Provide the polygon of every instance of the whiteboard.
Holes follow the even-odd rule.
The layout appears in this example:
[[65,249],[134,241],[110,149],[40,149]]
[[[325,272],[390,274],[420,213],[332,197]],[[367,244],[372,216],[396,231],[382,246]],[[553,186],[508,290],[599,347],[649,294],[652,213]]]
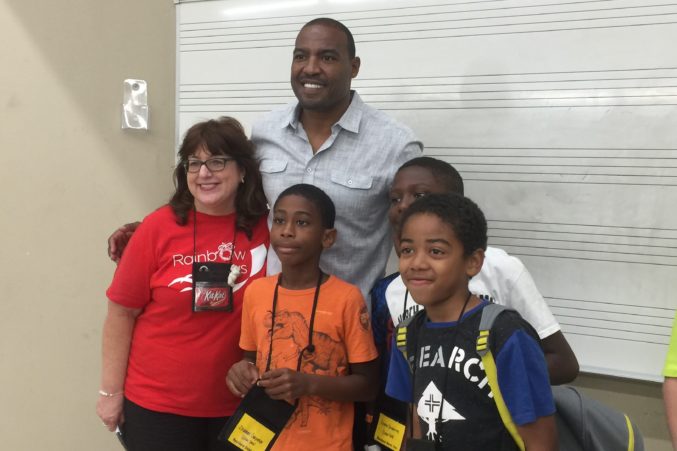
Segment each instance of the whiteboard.
[[677,80],[677,2],[654,0],[475,0],[442,1],[429,0],[269,0],[180,1],[177,7],[177,135],[197,121],[225,114],[237,117],[249,128],[257,117],[294,99],[288,78],[294,39],[302,24],[315,17],[328,16],[343,21],[354,33],[362,66],[353,86],[367,102],[410,125],[426,145],[426,154],[447,160],[459,170],[466,181],[466,194],[480,204],[489,221],[491,244],[521,258],[529,268],[578,357],[583,371],[659,381],[671,329],[677,284]]

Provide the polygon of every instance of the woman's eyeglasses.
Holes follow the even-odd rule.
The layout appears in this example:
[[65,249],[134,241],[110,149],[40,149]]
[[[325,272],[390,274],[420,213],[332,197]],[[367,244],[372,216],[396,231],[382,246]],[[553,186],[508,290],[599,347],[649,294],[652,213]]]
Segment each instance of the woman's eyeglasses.
[[184,165],[188,173],[196,173],[200,171],[202,165],[206,165],[207,169],[211,172],[218,172],[223,170],[228,162],[234,160],[233,158],[223,157],[214,157],[204,161],[197,159],[189,159]]

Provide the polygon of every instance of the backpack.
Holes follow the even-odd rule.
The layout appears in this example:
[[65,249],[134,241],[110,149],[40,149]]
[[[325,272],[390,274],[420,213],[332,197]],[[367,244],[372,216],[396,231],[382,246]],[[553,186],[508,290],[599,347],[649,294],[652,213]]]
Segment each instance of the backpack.
[[[643,439],[639,430],[626,415],[587,396],[570,386],[553,386],[552,391],[556,408],[555,419],[557,427],[559,447],[560,451],[644,451]],[[512,310],[504,306],[490,303],[482,309],[476,349],[481,359],[501,420],[521,451],[525,449],[523,441],[518,432],[500,392],[495,361],[489,346],[489,340],[493,323],[503,311]],[[418,327],[418,323],[412,317],[398,326],[396,334],[396,343],[399,350],[407,357],[406,345],[407,329]]]

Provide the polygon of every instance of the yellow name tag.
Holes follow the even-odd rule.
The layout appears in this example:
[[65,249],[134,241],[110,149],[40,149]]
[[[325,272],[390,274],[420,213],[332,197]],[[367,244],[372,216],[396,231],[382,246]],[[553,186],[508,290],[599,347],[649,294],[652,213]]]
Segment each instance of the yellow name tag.
[[249,451],[265,451],[268,446],[275,436],[274,432],[244,412],[242,417],[235,427],[228,439],[229,442],[242,450]]
[[401,447],[405,432],[406,426],[403,424],[381,413],[379,418],[374,436],[376,441],[392,450],[399,450]]

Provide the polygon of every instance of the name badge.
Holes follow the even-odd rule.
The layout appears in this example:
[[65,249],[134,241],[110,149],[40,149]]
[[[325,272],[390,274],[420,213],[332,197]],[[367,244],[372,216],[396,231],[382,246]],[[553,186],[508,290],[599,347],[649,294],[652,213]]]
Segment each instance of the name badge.
[[273,400],[266,394],[264,388],[254,385],[241,402],[239,407],[226,423],[219,435],[218,439],[228,444],[230,448],[248,451],[268,451],[284,428],[297,407],[282,400]]
[[227,441],[242,450],[261,451],[267,450],[275,437],[275,433],[270,429],[252,417],[243,412],[241,419],[235,426],[232,432],[228,437]]
[[227,263],[220,263],[207,262],[203,263],[193,263],[192,267],[193,289],[193,311],[218,311],[231,312],[233,309],[233,303],[232,288],[227,284],[228,276],[230,272],[231,264]]
[[391,450],[396,451],[400,450],[406,430],[406,426],[398,421],[397,421],[382,413],[380,413],[374,435],[374,440],[384,446]]

